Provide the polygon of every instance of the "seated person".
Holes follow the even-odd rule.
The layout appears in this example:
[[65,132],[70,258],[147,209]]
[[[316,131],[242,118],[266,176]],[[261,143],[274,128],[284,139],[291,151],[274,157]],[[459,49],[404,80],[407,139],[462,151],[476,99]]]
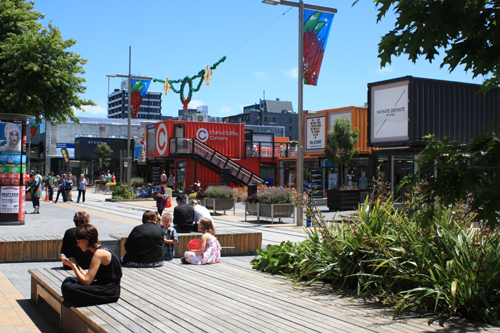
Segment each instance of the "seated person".
[[196,250],[192,249],[189,249],[185,252],[184,257],[181,257],[181,261],[186,264],[208,264],[217,263],[221,262],[221,247],[215,235],[216,234],[215,229],[211,220],[207,218],[201,218],[198,227],[199,232],[203,233],[201,240],[201,244],[200,248]]
[[98,231],[93,225],[87,224],[83,224],[77,228],[75,235],[78,246],[84,252],[88,250],[94,254],[88,272],[83,271],[78,265],[74,258],[68,258],[61,253],[61,260],[64,265],[68,266],[75,272],[76,277],[67,277],[63,282],[61,288],[64,299],[63,303],[66,307],[75,306],[87,306],[117,302],[120,296],[120,282],[122,275],[122,270],[120,264],[119,259],[113,251],[106,246],[100,244],[98,237]]
[[177,206],[174,209],[174,220],[173,218],[174,227],[178,233],[189,233],[193,231],[194,217],[195,214],[193,206],[186,203],[186,195],[180,195],[176,198],[177,202]]
[[191,199],[193,200],[190,200],[189,204],[193,206],[195,214],[194,220],[193,231],[197,231],[198,227],[199,220],[204,217],[209,218],[213,223],[213,220],[210,213],[208,209],[200,204],[200,201],[196,199]]
[[[75,213],[74,219],[75,227],[67,230],[64,235],[61,248],[61,254],[63,254],[68,258],[74,258],[79,266],[83,269],[89,269],[92,258],[94,253],[89,250],[83,252],[77,245],[77,241],[75,238],[75,234],[78,227],[82,225],[90,223],[90,219],[89,214],[83,211],[80,211]],[[69,266],[63,265],[64,269],[73,269]]]
[[134,228],[129,235],[124,246],[127,253],[122,258],[122,265],[130,267],[156,267],[163,266],[164,262],[163,248],[164,239],[162,229],[157,224],[157,217],[156,213],[150,210],[144,212],[142,219],[143,224],[135,227]]

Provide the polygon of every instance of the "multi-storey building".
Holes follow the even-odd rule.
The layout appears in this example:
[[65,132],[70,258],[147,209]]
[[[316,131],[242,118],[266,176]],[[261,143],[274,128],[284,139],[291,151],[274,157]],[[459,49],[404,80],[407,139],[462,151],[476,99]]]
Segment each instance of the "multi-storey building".
[[222,118],[224,123],[243,123],[247,125],[274,126],[283,127],[284,129],[284,136],[290,138],[290,140],[294,141],[298,140],[298,114],[293,111],[292,102],[276,100],[260,100],[260,102],[256,104],[245,106],[242,114]]
[[[114,118],[127,119],[128,105],[128,80],[122,80],[121,85],[121,89],[115,89],[108,97],[108,118]],[[148,91],[142,101],[137,117],[139,119],[148,119],[161,120],[161,101],[162,92]]]

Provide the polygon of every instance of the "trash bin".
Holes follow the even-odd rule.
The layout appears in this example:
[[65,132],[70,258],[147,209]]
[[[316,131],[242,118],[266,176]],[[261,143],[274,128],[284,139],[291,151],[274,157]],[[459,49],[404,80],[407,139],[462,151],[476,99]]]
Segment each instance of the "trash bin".
[[256,195],[257,193],[257,184],[255,183],[251,183],[253,184],[248,184],[248,189],[247,193],[248,197],[252,195]]

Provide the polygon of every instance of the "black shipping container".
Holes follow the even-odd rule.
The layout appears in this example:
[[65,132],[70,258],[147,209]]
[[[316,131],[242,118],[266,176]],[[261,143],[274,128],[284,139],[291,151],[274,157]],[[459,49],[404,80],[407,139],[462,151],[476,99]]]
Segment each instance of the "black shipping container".
[[434,134],[441,138],[447,136],[463,144],[468,142],[479,134],[488,131],[488,123],[496,125],[500,124],[500,88],[492,89],[485,94],[480,91],[480,85],[407,76],[368,84],[368,145],[381,147],[388,146],[425,146],[428,139],[422,138],[429,134]]

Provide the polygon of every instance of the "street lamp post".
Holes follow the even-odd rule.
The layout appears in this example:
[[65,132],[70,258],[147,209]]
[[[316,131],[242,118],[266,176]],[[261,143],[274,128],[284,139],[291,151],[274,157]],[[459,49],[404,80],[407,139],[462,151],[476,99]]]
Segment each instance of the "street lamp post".
[[[273,5],[282,5],[294,7],[299,7],[299,26],[298,61],[298,151],[296,167],[297,173],[296,181],[298,196],[303,194],[303,164],[304,159],[303,152],[303,74],[304,70],[303,65],[303,19],[304,9],[319,11],[329,13],[337,13],[337,9],[328,7],[304,4],[302,0],[298,2],[294,2],[283,0],[263,0],[262,3]],[[297,226],[303,226],[303,207],[297,207]]]
[[126,78],[128,79],[127,108],[128,128],[127,141],[127,183],[130,187],[131,174],[132,168],[132,161],[130,145],[131,135],[131,79],[144,80],[153,80],[153,78],[151,77],[137,76],[131,75],[131,46],[129,46],[129,75],[121,75],[112,73],[107,75],[107,77],[111,77]]

